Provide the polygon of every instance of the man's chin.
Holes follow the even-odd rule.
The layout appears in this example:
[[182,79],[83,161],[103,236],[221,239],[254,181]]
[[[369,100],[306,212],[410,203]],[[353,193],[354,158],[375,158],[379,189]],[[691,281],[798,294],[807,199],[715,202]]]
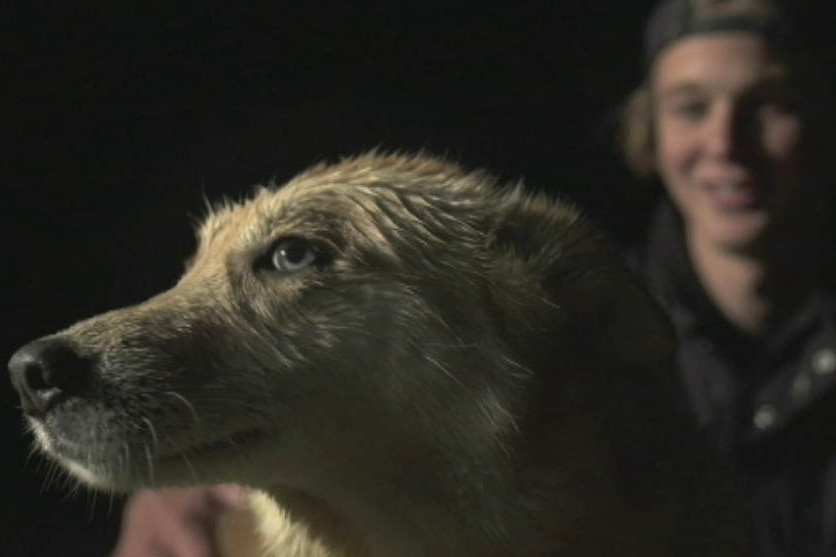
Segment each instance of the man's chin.
[[770,220],[769,216],[764,210],[747,214],[732,215],[718,217],[710,226],[703,229],[706,244],[715,246],[719,251],[744,254],[756,252],[764,240]]

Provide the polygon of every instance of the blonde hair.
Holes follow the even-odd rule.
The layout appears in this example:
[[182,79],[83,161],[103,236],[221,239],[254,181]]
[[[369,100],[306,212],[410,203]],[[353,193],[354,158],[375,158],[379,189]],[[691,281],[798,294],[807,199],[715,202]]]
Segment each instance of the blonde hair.
[[639,177],[648,177],[654,173],[655,165],[655,139],[653,119],[653,102],[649,85],[644,83],[627,97],[619,113],[619,132],[617,138],[617,146],[628,168]]

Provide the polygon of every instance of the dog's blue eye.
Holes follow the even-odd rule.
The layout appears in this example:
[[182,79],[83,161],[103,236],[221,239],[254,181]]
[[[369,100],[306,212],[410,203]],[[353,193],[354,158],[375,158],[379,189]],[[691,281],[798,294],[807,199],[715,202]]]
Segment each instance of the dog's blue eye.
[[275,245],[271,254],[270,262],[272,269],[280,272],[289,273],[297,272],[309,266],[315,262],[317,258],[317,252],[311,244],[303,240],[294,238],[281,240]]

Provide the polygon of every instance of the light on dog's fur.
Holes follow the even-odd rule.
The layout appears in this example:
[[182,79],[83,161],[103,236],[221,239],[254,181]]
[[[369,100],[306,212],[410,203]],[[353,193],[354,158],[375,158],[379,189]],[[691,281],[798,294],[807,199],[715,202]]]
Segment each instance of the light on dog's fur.
[[[177,286],[143,303],[87,319],[48,339],[66,353],[60,362],[47,356],[43,341],[22,347],[10,369],[21,395],[37,400],[47,387],[60,393],[42,414],[29,417],[42,450],[83,482],[108,490],[233,481],[261,490],[248,507],[221,529],[222,544],[240,553],[243,528],[251,528],[268,555],[418,556],[667,555],[723,555],[731,546],[727,534],[740,528],[732,519],[734,504],[719,473],[714,474],[666,387],[674,343],[667,321],[603,238],[571,206],[515,188],[501,188],[489,177],[434,158],[371,154],[312,168],[280,188],[263,188],[251,200],[216,208],[201,226],[199,248]],[[31,381],[21,362],[49,369],[47,385]]]

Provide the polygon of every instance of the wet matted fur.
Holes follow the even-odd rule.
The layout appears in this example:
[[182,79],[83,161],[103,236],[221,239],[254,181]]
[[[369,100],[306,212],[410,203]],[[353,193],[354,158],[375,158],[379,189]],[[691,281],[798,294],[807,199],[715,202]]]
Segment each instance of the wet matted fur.
[[668,380],[674,341],[666,320],[600,234],[571,206],[509,186],[500,187],[490,176],[430,157],[370,154],[310,169],[281,187],[263,187],[248,201],[217,206],[199,228],[199,246],[185,274],[173,288],[141,304],[99,315],[24,347],[11,359],[12,374],[39,449],[81,482],[102,490],[129,491],[140,487],[235,481],[262,490],[246,511],[225,523],[223,543],[235,546],[243,525],[258,531],[267,555],[387,556],[718,555],[724,551],[725,502],[722,483],[709,467],[676,405]]

